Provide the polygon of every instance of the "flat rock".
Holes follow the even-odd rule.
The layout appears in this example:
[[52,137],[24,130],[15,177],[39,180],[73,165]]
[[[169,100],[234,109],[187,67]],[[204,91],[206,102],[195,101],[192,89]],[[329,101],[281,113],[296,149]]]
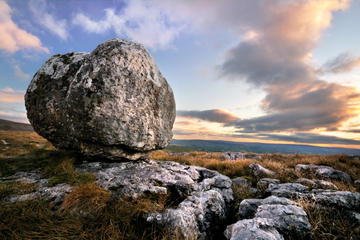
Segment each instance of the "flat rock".
[[276,174],[276,173],[268,169],[263,167],[260,165],[255,163],[251,163],[249,166],[249,169],[253,176],[258,177],[256,178],[261,178],[275,176]]
[[296,183],[300,183],[301,184],[307,186],[311,188],[324,189],[329,189],[336,190],[338,189],[336,185],[335,185],[331,182],[323,180],[316,180],[318,179],[313,180],[305,178],[300,178],[298,179],[297,179]]
[[132,160],[146,157],[148,152],[167,147],[172,137],[172,128],[175,117],[175,104],[173,92],[166,80],[161,74],[154,60],[143,46],[129,41],[117,39],[111,39],[101,44],[90,53],[73,52],[61,55],[54,55],[42,66],[34,76],[27,90],[25,97],[25,102],[28,118],[36,132],[47,139],[57,148],[79,151],[88,156],[107,158],[113,160],[125,158]]
[[232,184],[238,187],[246,188],[250,188],[251,186],[251,185],[248,179],[241,177],[237,177],[233,179],[230,180],[232,180]]
[[309,174],[313,174],[317,177],[322,178],[326,178],[339,181],[351,182],[352,180],[351,176],[346,173],[342,171],[340,171],[328,166],[311,164],[297,164],[295,168],[295,171],[302,173]]
[[228,226],[224,234],[228,239],[266,239],[267,236],[270,239],[308,239],[310,235],[311,226],[306,214],[302,208],[298,206],[295,202],[288,199],[274,196],[263,199],[245,199],[240,203],[238,215],[240,217],[252,218],[250,219],[243,219],[238,221],[234,224]]

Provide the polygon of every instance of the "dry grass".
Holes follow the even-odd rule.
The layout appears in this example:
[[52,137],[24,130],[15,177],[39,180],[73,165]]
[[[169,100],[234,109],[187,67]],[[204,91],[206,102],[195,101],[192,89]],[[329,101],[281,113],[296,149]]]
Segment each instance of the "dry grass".
[[[309,164],[326,165],[345,172],[349,174],[354,179],[358,179],[360,175],[360,161],[345,155],[333,155],[329,156],[317,155],[295,154],[263,154],[261,159],[247,159],[232,161],[234,160],[226,160],[217,153],[193,152],[187,155],[175,155],[171,156],[168,152],[162,151],[155,151],[152,156],[153,159],[167,161],[173,161],[183,163],[190,165],[194,165],[203,167],[217,171],[232,178],[241,176],[246,177],[255,184],[257,179],[255,179],[250,175],[248,167],[250,163],[257,163],[277,173],[276,177],[282,182],[293,182],[302,177],[312,179],[316,177],[312,175],[295,172],[295,166],[298,164]],[[352,191],[356,191],[356,187],[352,184],[335,181],[331,181],[341,190]]]
[[[35,132],[21,131],[8,131],[0,130],[0,158],[25,155],[30,154],[34,151],[39,149],[46,150],[54,150],[54,147],[45,139],[40,136]],[[2,141],[4,139],[5,143]]]
[[30,193],[36,190],[36,186],[37,185],[26,182],[11,181],[7,182],[0,182],[0,201],[11,195],[20,195]]
[[318,240],[334,240],[332,239],[356,240],[360,239],[360,227],[358,223],[352,221],[348,218],[345,210],[328,207],[322,207],[318,205],[313,201],[309,200],[299,199],[298,202],[307,214],[309,221],[312,226],[312,238]]

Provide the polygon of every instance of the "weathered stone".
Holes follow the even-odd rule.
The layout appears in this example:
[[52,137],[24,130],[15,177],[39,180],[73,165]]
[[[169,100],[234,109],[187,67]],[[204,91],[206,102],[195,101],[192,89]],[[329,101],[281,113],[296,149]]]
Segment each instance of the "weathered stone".
[[318,204],[325,206],[330,206],[338,208],[342,208],[351,210],[360,211],[360,193],[354,192],[340,191],[336,191],[325,190],[321,191],[316,191],[309,193],[307,197],[312,199]]
[[277,179],[271,178],[261,178],[257,183],[257,187],[259,191],[263,192],[264,191],[268,188],[269,184],[278,184],[281,182]]
[[307,186],[311,188],[328,189],[336,190],[338,189],[337,186],[332,183],[328,181],[322,180],[312,180],[305,178],[301,178],[297,179],[296,183],[299,183],[303,185]]
[[263,167],[260,165],[255,163],[251,163],[249,166],[249,169],[250,171],[255,177],[260,178],[274,176],[276,175],[276,173],[268,169]]
[[241,177],[237,177],[233,179],[232,180],[232,184],[238,187],[246,188],[250,188],[251,186],[251,185],[248,179]]
[[294,199],[295,198],[300,194],[298,193],[305,193],[308,189],[309,188],[305,186],[298,183],[284,183],[282,184],[270,184],[266,190],[266,192],[271,193],[271,194],[279,197],[292,198]]
[[334,180],[341,181],[351,182],[352,180],[350,176],[346,173],[335,169],[331,167],[322,165],[306,164],[297,164],[295,168],[295,171],[302,173],[310,174],[314,174],[317,177],[322,178],[326,178]]
[[224,199],[219,192],[213,190],[209,190],[204,192],[198,192],[188,197],[175,209],[168,209],[161,213],[153,213],[148,216],[147,221],[151,222],[155,222],[162,225],[168,229],[173,230],[170,232],[178,234],[186,239],[217,239],[213,237],[219,232],[226,221],[226,207]]
[[66,184],[59,184],[52,187],[41,187],[35,192],[27,194],[21,195],[16,195],[12,196],[7,200],[10,202],[15,202],[29,200],[40,198],[51,201],[54,206],[59,206],[63,201],[66,195],[72,191],[72,187],[70,185]]
[[149,151],[164,148],[168,145],[172,137],[172,128],[175,117],[175,103],[173,93],[165,78],[161,74],[153,59],[143,46],[126,40],[112,39],[101,44],[91,53],[70,53],[62,55],[54,55],[43,65],[35,75],[28,88],[25,97],[25,101],[28,117],[35,131],[47,139],[55,146],[59,148],[80,151],[88,156],[96,156],[108,158],[114,160],[125,158],[133,160],[144,157]]
[[250,219],[254,217],[258,207],[262,204],[263,204],[263,199],[245,199],[240,203],[238,211],[236,215],[236,219],[238,220],[245,219]]
[[224,233],[225,237],[229,240],[255,240],[253,239],[260,240],[284,240],[283,236],[274,228],[272,220],[265,218],[256,218],[252,219],[247,219],[239,221],[234,224],[228,226]]
[[[240,203],[239,210],[237,215],[238,219],[249,218],[253,218],[251,219],[241,220],[232,225],[228,226],[228,227],[224,234],[226,235],[228,239],[242,239],[241,237],[245,237],[244,239],[258,239],[255,237],[260,236],[259,239],[263,239],[264,229],[275,229],[280,236],[286,239],[307,239],[310,235],[311,226],[309,222],[306,214],[303,209],[294,202],[286,198],[282,198],[274,196],[271,196],[265,199],[245,199]],[[265,225],[259,225],[259,223],[263,223],[266,218]],[[248,227],[250,229],[243,229],[244,226]],[[275,233],[272,230],[271,233]]]

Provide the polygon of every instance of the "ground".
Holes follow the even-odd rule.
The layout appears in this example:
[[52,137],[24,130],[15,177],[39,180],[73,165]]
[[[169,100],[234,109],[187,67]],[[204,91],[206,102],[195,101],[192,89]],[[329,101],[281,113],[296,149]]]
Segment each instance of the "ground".
[[[94,184],[95,176],[91,174],[80,174],[75,171],[74,164],[83,161],[82,157],[75,153],[59,151],[43,138],[33,132],[11,131],[0,131],[0,179],[21,171],[39,170],[42,176],[49,178],[48,186],[52,186],[61,183],[67,183],[75,187],[60,207],[54,208],[49,201],[40,200],[31,200],[13,203],[3,202],[9,195],[30,193],[35,190],[33,184],[25,182],[0,182],[0,239],[169,239],[169,234],[166,230],[145,222],[143,216],[148,213],[155,211],[162,211],[168,206],[169,200],[167,195],[151,195],[136,199],[125,198],[117,199],[113,198],[110,193]],[[305,164],[309,163],[327,165],[347,173],[354,179],[358,179],[360,175],[360,163],[359,158],[341,155],[322,156],[318,155],[280,154],[262,154],[260,159],[226,160],[221,153],[191,152],[185,155],[173,154],[167,150],[154,152],[151,157],[156,160],[176,161],[184,164],[201,166],[217,171],[232,178],[242,176],[248,179],[254,187],[258,179],[251,175],[248,167],[250,163],[257,163],[276,172],[281,182],[293,182],[300,177],[313,178],[313,176],[301,174],[294,171],[295,165],[301,163]],[[340,211],[335,209],[325,212],[318,208],[310,202],[300,202],[307,213],[313,228],[313,239],[355,239],[359,234],[359,229],[353,228]],[[254,197],[249,189],[233,187],[235,202],[233,208],[235,209],[242,199]],[[340,190],[349,191],[359,191],[353,183],[347,183],[332,181]]]

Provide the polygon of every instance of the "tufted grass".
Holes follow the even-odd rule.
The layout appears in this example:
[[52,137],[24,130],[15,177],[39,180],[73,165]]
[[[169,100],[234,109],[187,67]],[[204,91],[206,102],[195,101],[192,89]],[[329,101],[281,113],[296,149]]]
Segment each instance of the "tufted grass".
[[[164,229],[159,226],[145,222],[146,214],[156,211],[160,212],[170,207],[175,207],[181,199],[171,193],[167,195],[154,195],[150,194],[137,199],[129,198],[114,198],[105,190],[94,184],[95,176],[91,174],[80,174],[75,171],[75,166],[81,161],[81,157],[74,153],[55,150],[45,139],[32,132],[22,132],[0,131],[0,140],[5,139],[8,144],[4,144],[0,141],[0,177],[6,177],[20,171],[40,170],[42,177],[49,178],[49,187],[61,183],[67,183],[74,186],[73,190],[65,199],[62,205],[56,210],[49,202],[40,199],[14,203],[0,203],[0,239],[52,239],[56,240],[69,239],[98,239],[102,240],[143,239],[163,240],[168,239],[181,239],[177,232]],[[185,164],[199,166],[215,170],[232,178],[240,176],[247,177],[255,188],[257,180],[249,172],[248,168],[249,164],[255,162],[278,173],[277,178],[284,182],[292,182],[301,177],[312,178],[315,176],[294,172],[295,164],[320,164],[330,166],[348,173],[356,180],[360,175],[360,161],[344,155],[323,156],[315,155],[285,154],[263,154],[261,159],[247,159],[234,161],[226,160],[219,153],[191,152],[185,156],[171,156],[165,151],[157,151],[152,154],[153,159],[179,162]],[[346,220],[340,209],[332,209],[325,211],[310,202],[302,202],[303,206],[313,227],[313,239],[355,239],[360,235],[359,230]],[[35,191],[36,185],[24,182],[0,182],[0,201],[12,194],[25,194]],[[256,197],[246,188],[233,186],[233,190],[235,199],[232,211],[236,211],[236,207],[243,199]],[[355,186],[347,183],[332,181],[341,190],[356,191]]]

